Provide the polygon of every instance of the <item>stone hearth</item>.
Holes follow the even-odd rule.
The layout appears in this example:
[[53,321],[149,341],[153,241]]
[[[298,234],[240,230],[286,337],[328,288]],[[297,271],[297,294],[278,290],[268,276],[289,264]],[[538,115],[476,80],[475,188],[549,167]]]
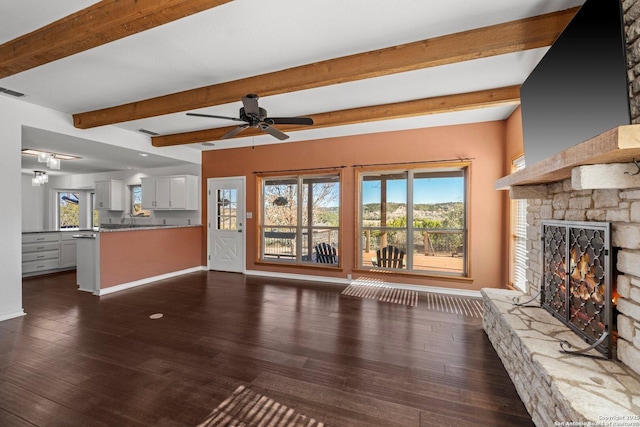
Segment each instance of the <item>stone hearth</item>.
[[594,350],[588,357],[560,352],[559,341],[566,340],[576,349],[587,347],[584,341],[546,311],[538,307],[517,307],[512,304],[513,297],[523,295],[517,291],[493,289],[482,289],[484,305],[483,327],[510,376],[522,400],[537,426],[571,425],[616,426],[640,426],[640,375],[616,360],[606,360]]

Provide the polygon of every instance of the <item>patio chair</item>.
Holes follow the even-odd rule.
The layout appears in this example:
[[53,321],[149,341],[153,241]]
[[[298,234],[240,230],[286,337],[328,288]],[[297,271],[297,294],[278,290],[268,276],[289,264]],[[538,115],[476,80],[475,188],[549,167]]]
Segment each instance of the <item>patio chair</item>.
[[397,247],[390,245],[377,250],[377,257],[376,262],[378,267],[395,268],[404,268],[403,260],[404,261],[405,252],[401,250]]
[[336,248],[328,244],[323,242],[315,246],[316,258],[316,262],[320,263],[329,264],[337,264],[337,259]]

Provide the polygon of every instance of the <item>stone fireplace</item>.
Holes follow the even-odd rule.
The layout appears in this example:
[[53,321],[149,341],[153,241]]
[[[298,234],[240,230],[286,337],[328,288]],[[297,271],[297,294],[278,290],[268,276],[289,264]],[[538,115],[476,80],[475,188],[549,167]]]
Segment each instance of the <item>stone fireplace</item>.
[[[632,124],[612,129],[497,181],[495,189],[509,189],[511,199],[527,199],[527,295],[510,290],[483,289],[484,307],[484,329],[505,366],[536,425],[543,426],[572,422],[576,425],[640,425],[640,0],[622,0],[627,48],[629,102]],[[587,351],[587,357],[563,351],[559,343],[566,340],[573,350],[589,346],[595,339],[576,335],[572,329],[540,306],[557,296],[547,293],[542,297],[538,294],[549,271],[544,245],[545,238],[543,224],[559,224],[565,221],[605,224],[610,227],[611,258],[609,267],[611,286],[609,291],[602,291],[602,298],[616,302],[611,321],[602,318],[602,329],[609,329],[614,338],[607,348]],[[578,257],[572,261],[565,260],[569,267],[566,273],[571,276],[582,260]],[[591,258],[580,279],[597,269]],[[519,296],[519,301],[532,300],[522,306],[514,305],[513,298]],[[584,301],[595,298],[593,291],[585,290]],[[592,306],[586,318],[595,313]],[[561,291],[558,282],[555,290]]]

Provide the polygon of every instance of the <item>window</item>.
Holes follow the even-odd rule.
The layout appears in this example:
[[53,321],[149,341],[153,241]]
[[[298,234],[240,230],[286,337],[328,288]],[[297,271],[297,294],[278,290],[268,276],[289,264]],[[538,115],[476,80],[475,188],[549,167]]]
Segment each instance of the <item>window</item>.
[[387,246],[395,246],[405,253],[402,265],[397,267],[409,273],[465,276],[467,272],[467,231],[466,218],[467,164],[455,167],[401,170],[378,172],[361,172],[359,177],[360,191],[360,219],[359,264],[361,268],[380,269],[376,251]]
[[234,231],[237,230],[237,189],[233,188],[234,189],[218,189],[216,198],[217,202],[217,216],[216,230]]
[[[527,200],[522,199],[520,200],[512,200],[512,237],[511,278],[513,286],[521,291],[526,292],[527,248]],[[512,173],[525,168],[524,156],[521,156],[513,161]]]
[[[261,260],[273,262],[304,263],[327,266],[337,266],[339,258],[340,212],[340,174],[311,175],[261,178],[262,193],[261,220]],[[325,256],[325,249],[331,252],[332,256]],[[319,250],[323,256],[318,256]]]
[[59,229],[76,229],[80,228],[79,211],[79,197],[77,193],[65,192],[57,192],[58,208],[58,225]]
[[142,209],[142,185],[134,185],[130,187],[131,191],[131,208],[130,212],[137,217],[150,217],[150,210]]
[[99,226],[99,210],[95,208],[96,204],[96,196],[95,192],[91,192],[90,195],[91,205],[90,210],[92,218],[92,222],[91,224],[92,228],[98,228]]

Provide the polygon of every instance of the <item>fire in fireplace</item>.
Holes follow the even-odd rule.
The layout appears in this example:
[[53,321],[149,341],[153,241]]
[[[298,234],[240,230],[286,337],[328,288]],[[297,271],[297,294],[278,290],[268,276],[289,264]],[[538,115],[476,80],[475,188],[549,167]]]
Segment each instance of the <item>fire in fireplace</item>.
[[580,336],[594,348],[608,357],[612,358],[612,297],[613,293],[610,234],[610,223],[597,222],[542,221],[543,261],[543,281],[541,301],[543,307]]

